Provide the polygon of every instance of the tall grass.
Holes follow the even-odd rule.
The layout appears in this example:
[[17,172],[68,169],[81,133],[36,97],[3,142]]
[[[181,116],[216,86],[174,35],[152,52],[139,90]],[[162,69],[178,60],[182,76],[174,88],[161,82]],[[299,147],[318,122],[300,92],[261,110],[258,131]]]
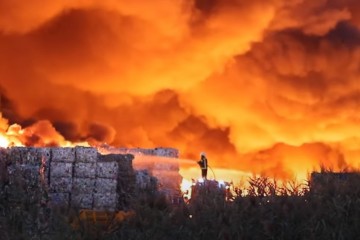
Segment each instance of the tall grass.
[[334,195],[329,189],[315,194],[309,191],[309,186],[304,186],[295,182],[291,182],[280,187],[274,182],[267,178],[254,178],[249,180],[248,194],[247,196],[235,196],[233,201],[225,201],[223,196],[216,191],[210,191],[206,188],[200,189],[196,197],[190,201],[189,205],[171,206],[164,203],[159,206],[153,203],[145,202],[136,206],[136,216],[128,221],[112,235],[112,239],[360,239],[360,182],[347,182],[348,190]]
[[[196,196],[188,204],[182,203],[175,205],[171,204],[165,196],[151,191],[139,193],[137,198],[131,199],[135,215],[122,222],[113,222],[111,228],[98,229],[94,232],[83,226],[75,228],[70,225],[77,216],[75,210],[69,210],[61,212],[39,205],[28,202],[19,202],[16,206],[5,199],[2,194],[0,201],[0,223],[1,239],[127,239],[131,240],[148,239],[226,239],[320,239],[360,239],[360,181],[346,181],[347,190],[337,194],[331,189],[314,193],[294,182],[284,186],[279,187],[276,182],[266,178],[254,178],[249,180],[249,187],[242,190],[249,194],[245,196],[233,196],[233,201],[226,201],[223,194],[207,188],[199,188]],[[41,219],[45,220],[44,225],[30,223],[32,231],[25,229],[28,223],[25,218],[38,223]],[[44,218],[43,212],[48,211]]]

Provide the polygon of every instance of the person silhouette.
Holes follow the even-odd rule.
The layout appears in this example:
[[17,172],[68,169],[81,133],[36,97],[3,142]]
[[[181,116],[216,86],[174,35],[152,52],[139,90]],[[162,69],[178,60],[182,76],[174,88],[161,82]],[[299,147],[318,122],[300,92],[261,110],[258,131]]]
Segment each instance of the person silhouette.
[[200,161],[197,162],[199,165],[201,169],[202,178],[205,179],[207,179],[208,162],[206,155],[203,151],[200,155]]

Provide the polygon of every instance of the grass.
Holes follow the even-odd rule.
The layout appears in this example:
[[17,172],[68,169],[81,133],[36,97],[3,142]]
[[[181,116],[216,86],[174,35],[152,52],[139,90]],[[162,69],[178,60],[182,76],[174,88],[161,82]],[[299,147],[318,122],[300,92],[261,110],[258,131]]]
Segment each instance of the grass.
[[[225,201],[224,197],[215,190],[200,188],[195,198],[191,199],[190,203],[173,205],[168,202],[165,196],[151,192],[139,194],[137,198],[132,200],[135,215],[122,222],[113,222],[110,227],[87,225],[80,221],[76,228],[72,224],[78,217],[78,210],[50,208],[45,204],[41,205],[41,197],[29,198],[29,189],[20,188],[16,201],[9,201],[6,192],[6,187],[2,187],[0,198],[0,239],[125,239],[129,240],[152,239],[163,240],[174,239],[255,239],[289,239],[293,240],[312,239],[359,239],[360,233],[360,182],[346,182],[348,191],[336,193],[330,189],[326,189],[315,194],[293,182],[283,187],[279,187],[276,183],[266,178],[254,178],[249,180],[248,195],[244,196],[233,196],[233,201]],[[42,196],[40,192],[31,196]]]

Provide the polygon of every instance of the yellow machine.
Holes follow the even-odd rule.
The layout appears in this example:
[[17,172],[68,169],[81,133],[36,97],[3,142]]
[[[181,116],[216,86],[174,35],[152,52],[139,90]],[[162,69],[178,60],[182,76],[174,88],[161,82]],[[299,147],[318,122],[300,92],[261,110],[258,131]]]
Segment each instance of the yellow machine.
[[81,210],[77,218],[72,221],[72,227],[75,229],[83,228],[86,230],[96,229],[106,231],[111,231],[119,227],[122,222],[131,217],[135,215],[135,211],[123,211],[111,212],[105,211],[85,210]]

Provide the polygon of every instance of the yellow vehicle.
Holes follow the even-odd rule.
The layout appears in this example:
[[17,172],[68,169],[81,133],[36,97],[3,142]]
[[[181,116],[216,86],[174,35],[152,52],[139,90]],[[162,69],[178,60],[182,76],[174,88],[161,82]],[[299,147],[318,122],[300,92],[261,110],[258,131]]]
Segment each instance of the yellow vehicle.
[[77,230],[81,228],[85,230],[93,230],[110,231],[114,230],[120,226],[122,222],[131,217],[135,215],[135,211],[123,211],[111,212],[107,211],[85,210],[80,210],[78,215],[72,222],[72,227]]

